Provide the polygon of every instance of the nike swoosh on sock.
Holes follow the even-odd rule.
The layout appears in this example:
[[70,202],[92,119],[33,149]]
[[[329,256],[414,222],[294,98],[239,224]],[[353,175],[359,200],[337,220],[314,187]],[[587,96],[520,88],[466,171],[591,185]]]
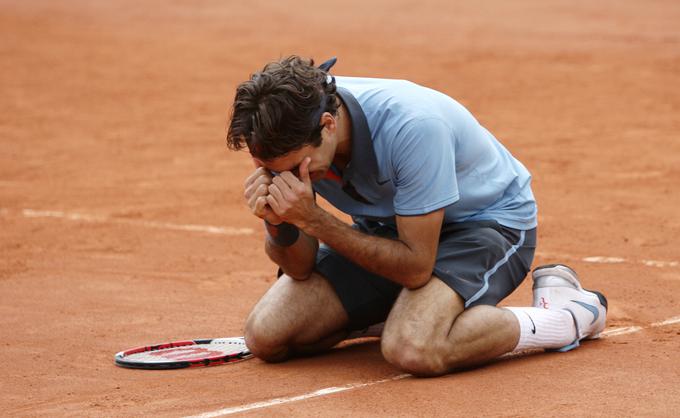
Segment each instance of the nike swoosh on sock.
[[527,317],[528,317],[532,324],[532,328],[531,330],[532,334],[536,334],[536,326],[532,318],[531,317],[528,313],[526,313]]

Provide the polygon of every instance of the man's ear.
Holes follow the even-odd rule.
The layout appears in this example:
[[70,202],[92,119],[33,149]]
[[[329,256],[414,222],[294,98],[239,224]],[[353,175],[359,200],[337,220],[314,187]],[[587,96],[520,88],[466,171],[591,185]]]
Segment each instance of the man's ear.
[[324,112],[321,117],[321,119],[320,123],[324,128],[330,130],[328,131],[333,132],[336,130],[337,126],[335,117],[330,113],[328,112]]

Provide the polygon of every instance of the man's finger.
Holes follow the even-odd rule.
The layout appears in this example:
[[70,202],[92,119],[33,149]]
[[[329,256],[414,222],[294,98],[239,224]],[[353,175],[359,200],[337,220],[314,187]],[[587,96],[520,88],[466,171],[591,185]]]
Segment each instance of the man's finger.
[[306,157],[299,166],[299,169],[300,179],[306,186],[311,187],[311,181],[309,173],[309,166],[311,162],[311,158],[310,157]]
[[268,195],[263,199],[266,199],[266,202],[276,215],[280,215],[281,209],[279,204],[274,196],[270,195]]
[[266,214],[267,200],[265,196],[261,196],[257,198],[257,199],[254,206],[254,214],[259,217],[263,218]]
[[[280,175],[275,177],[271,182],[278,187],[284,199],[290,201],[294,199],[295,195],[293,191],[289,182],[293,182],[294,181],[293,185],[300,182],[289,172],[285,172]],[[293,181],[290,177],[294,177]],[[289,176],[284,176],[286,174]]]
[[289,185],[292,188],[300,182],[300,180],[293,173],[289,171],[286,171],[281,173],[276,177],[285,181],[285,183]]
[[269,174],[265,168],[261,167],[259,167],[249,176],[248,176],[244,182],[244,187],[248,187],[251,184],[258,178],[261,176],[268,176]]
[[250,199],[251,196],[256,193],[263,184],[267,185],[271,184],[271,179],[268,177],[263,175],[254,180],[251,184],[247,186],[244,195],[246,199]]
[[251,196],[248,200],[248,205],[252,208],[254,208],[256,203],[258,199],[267,195],[268,193],[267,185],[265,184],[261,184],[258,188]]
[[278,202],[284,202],[285,200],[284,196],[279,188],[276,184],[273,184],[268,186],[268,191],[269,195],[273,196],[277,201]]

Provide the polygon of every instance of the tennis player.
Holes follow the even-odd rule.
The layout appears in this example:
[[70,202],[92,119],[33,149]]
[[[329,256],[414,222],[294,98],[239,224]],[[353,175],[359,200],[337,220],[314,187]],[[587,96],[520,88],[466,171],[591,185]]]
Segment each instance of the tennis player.
[[[444,94],[407,81],[370,78],[332,77],[329,72],[335,58],[317,68],[312,61],[293,56],[271,63],[238,86],[227,140],[231,150],[248,149],[257,168],[245,181],[245,198],[253,214],[265,221],[265,252],[280,267],[278,279],[252,310],[245,325],[246,344],[257,357],[274,362],[327,349],[368,327],[382,331],[381,348],[386,361],[417,376],[434,376],[483,363],[509,352],[529,349],[572,350],[583,340],[597,338],[605,326],[607,303],[602,293],[582,289],[577,273],[565,265],[548,265],[534,269],[533,307],[499,308],[495,306],[521,284],[532,264],[536,243],[537,211],[528,170],[460,104]],[[353,225],[348,225],[315,203],[316,193],[353,218]]]

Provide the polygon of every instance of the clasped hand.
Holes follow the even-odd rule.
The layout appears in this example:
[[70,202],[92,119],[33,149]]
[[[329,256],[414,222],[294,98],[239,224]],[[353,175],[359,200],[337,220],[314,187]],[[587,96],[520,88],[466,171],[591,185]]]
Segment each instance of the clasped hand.
[[287,222],[301,227],[311,217],[316,206],[314,201],[311,180],[309,174],[309,166],[311,159],[307,156],[299,166],[299,178],[289,171],[285,171],[275,176],[263,167],[258,167],[252,175],[245,181],[245,191],[244,195],[253,214],[274,225]]

